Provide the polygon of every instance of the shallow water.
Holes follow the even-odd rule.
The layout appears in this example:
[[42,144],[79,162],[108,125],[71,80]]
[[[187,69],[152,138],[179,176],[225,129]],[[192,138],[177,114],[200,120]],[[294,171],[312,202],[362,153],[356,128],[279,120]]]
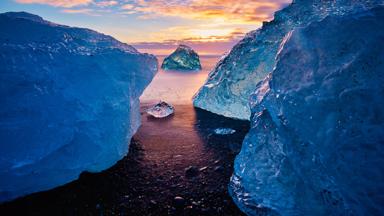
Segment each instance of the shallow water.
[[151,83],[146,89],[140,99],[142,103],[153,103],[158,102],[161,100],[174,104],[190,104],[193,96],[203,84],[212,68],[214,67],[218,60],[219,60],[220,56],[201,56],[200,59],[202,67],[202,71],[179,72],[181,71],[165,71],[160,68],[162,62],[165,56],[158,57],[159,65],[160,70]]

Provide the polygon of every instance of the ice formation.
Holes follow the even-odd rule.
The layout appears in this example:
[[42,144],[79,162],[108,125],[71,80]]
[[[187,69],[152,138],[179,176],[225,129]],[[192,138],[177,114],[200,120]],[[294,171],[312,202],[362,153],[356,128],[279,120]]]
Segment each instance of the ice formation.
[[342,14],[354,8],[356,10],[368,8],[378,4],[382,4],[383,0],[335,0],[331,1],[317,0],[294,0],[291,5],[276,13],[273,21],[264,23],[261,29],[248,33],[243,40],[238,43],[230,52],[220,60],[209,76],[205,84],[195,96],[193,102],[195,106],[228,117],[249,120],[251,114],[248,102],[250,96],[255,88],[255,84],[264,79],[268,73],[270,73],[275,65],[275,57],[279,49],[280,44],[283,40],[286,34],[296,27],[303,27],[314,21],[319,21],[328,15],[337,14]]
[[140,53],[132,47],[107,36],[88,29],[74,28],[49,22],[38,16],[22,12],[0,14],[0,105],[0,201],[8,200],[25,194],[48,189],[68,182],[77,178],[82,171],[98,171],[108,168],[127,153],[130,139],[140,125],[139,97],[157,71],[157,61],[154,56]]
[[215,134],[220,135],[228,135],[233,134],[237,131],[231,128],[216,128],[214,131]]
[[165,58],[162,64],[161,68],[165,70],[201,70],[201,66],[198,54],[191,48],[189,46],[183,45],[179,45],[177,49],[169,56]]
[[[272,215],[384,215],[384,72],[384,7],[380,6],[366,11],[358,10],[329,16],[318,22],[313,22],[304,28],[296,28],[285,37],[278,54],[276,66],[272,73],[259,83],[251,99],[252,114],[251,129],[244,141],[242,149],[235,162],[235,171],[230,183],[230,192],[238,206],[249,215],[267,214]],[[333,1],[336,9],[343,10],[343,5],[336,5],[347,1]],[[359,6],[358,1],[349,1]]]
[[147,114],[156,118],[164,118],[169,116],[173,114],[174,113],[174,109],[173,106],[165,102],[162,101],[156,104],[152,107],[146,110]]

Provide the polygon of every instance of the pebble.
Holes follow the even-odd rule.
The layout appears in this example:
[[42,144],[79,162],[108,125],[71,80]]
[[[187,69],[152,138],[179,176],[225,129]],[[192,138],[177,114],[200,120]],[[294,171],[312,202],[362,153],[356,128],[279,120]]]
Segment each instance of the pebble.
[[189,166],[189,167],[185,169],[185,176],[188,178],[194,177],[198,175],[199,173],[199,169],[198,171],[197,167],[193,166]]
[[180,196],[176,196],[174,199],[174,203],[175,207],[179,208],[184,206],[185,203],[185,199],[184,198]]
[[224,168],[221,166],[216,166],[214,169],[214,171],[220,172],[224,171]]

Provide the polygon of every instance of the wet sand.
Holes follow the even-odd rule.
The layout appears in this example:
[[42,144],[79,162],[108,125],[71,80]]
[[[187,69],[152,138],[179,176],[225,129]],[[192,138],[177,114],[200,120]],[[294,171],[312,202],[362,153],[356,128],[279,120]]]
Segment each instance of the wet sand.
[[[233,170],[233,163],[235,155],[240,151],[242,141],[248,129],[249,122],[231,120],[199,109],[195,109],[190,105],[175,105],[176,114],[165,119],[154,119],[146,115],[144,111],[148,105],[144,104],[142,108],[142,126],[132,140],[129,154],[111,168],[100,173],[83,173],[78,180],[55,189],[37,193],[0,205],[0,215],[153,215],[242,215],[229,196],[227,190],[228,183]],[[230,135],[217,135],[212,132],[219,127],[229,127],[235,129],[237,133]]]

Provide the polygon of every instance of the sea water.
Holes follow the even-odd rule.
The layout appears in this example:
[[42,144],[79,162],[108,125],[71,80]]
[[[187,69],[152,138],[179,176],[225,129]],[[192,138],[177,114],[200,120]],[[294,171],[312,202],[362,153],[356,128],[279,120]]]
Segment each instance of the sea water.
[[[202,70],[198,71],[165,71],[159,68],[159,71],[151,83],[146,89],[142,95],[140,99],[143,104],[154,103],[161,101],[165,101],[172,104],[191,104],[193,96],[203,84],[207,77],[209,73],[214,67],[220,56],[200,56],[200,60],[202,65]],[[166,56],[158,56],[159,64],[160,65],[165,57]]]

